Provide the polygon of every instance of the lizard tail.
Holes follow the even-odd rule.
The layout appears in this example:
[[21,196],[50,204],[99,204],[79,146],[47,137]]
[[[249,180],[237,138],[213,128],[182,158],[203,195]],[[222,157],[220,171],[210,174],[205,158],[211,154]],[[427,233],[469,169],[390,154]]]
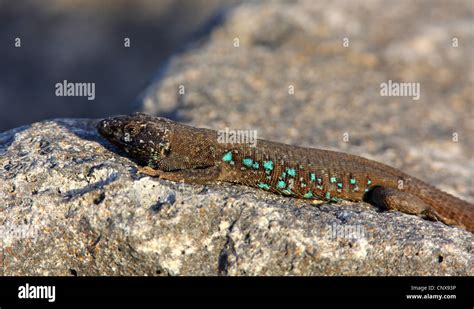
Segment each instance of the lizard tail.
[[446,224],[459,226],[473,233],[474,233],[474,205],[440,190],[426,183],[421,183],[416,191],[410,192],[416,195],[431,207],[435,212],[439,220]]

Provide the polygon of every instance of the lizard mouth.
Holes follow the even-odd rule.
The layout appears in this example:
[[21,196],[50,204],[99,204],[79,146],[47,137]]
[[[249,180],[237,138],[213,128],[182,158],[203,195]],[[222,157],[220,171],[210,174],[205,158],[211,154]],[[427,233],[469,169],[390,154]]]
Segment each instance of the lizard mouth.
[[107,120],[103,119],[104,120],[99,121],[96,127],[97,131],[103,136],[106,137],[110,136],[111,132],[110,127],[109,129]]
[[96,128],[100,135],[102,136],[111,143],[127,152],[129,151],[130,146],[124,138],[126,135],[124,131],[124,120],[120,117],[110,118],[104,119],[98,122]]
[[128,156],[138,163],[142,165],[150,160],[150,154],[144,149],[145,144],[142,139],[143,137],[137,137],[138,131],[134,132],[135,126],[131,125],[129,117],[125,116],[118,116],[116,117],[108,118],[101,120],[97,123],[96,128],[100,135],[113,145],[126,152]]

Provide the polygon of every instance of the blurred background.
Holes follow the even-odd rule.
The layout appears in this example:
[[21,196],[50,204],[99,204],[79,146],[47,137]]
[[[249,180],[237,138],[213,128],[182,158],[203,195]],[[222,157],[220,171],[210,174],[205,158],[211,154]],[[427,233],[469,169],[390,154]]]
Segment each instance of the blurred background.
[[[95,118],[115,114],[129,113],[134,110],[133,102],[152,80],[171,54],[184,47],[186,43],[202,34],[219,20],[213,17],[240,1],[236,0],[114,0],[108,1],[86,0],[36,0],[6,1],[0,0],[0,111],[0,132],[22,125],[45,119],[58,117]],[[95,82],[96,100],[90,101],[83,97],[55,97],[55,84],[64,80],[71,82]],[[131,48],[124,48],[124,37],[131,38]],[[21,48],[15,48],[14,43],[17,37],[21,38]]]

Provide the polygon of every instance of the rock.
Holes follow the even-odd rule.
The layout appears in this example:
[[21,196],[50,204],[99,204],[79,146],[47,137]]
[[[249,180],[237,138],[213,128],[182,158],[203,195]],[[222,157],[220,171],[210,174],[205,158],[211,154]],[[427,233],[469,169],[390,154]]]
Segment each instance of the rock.
[[[135,163],[96,134],[94,119],[56,119],[0,133],[0,219],[2,223],[2,275],[453,275],[474,275],[473,233],[397,212],[383,212],[365,203],[311,204],[305,201],[277,196],[247,187],[227,184],[201,186],[164,181],[139,174]],[[218,129],[257,129],[259,137],[299,145],[337,149],[375,159],[402,169],[458,196],[474,202],[472,148],[468,109],[472,101],[472,75],[465,63],[470,49],[464,45],[454,50],[444,46],[455,31],[461,42],[472,42],[473,29],[468,27],[472,9],[467,1],[453,5],[443,2],[358,2],[330,1],[317,4],[310,0],[295,2],[260,2],[236,6],[206,40],[173,58],[159,81],[149,87],[143,99],[143,110],[193,124]],[[422,95],[418,101],[403,97],[380,97],[379,84],[391,80],[421,82]],[[343,37],[350,38],[350,48],[342,47]],[[459,133],[459,142],[452,141],[452,132]],[[185,95],[179,95],[179,85],[185,86]],[[294,95],[288,93],[290,84],[295,87]],[[232,46],[237,36],[241,47]]]
[[472,233],[396,212],[380,212],[364,203],[339,205],[323,204],[318,207],[299,200],[281,197],[247,187],[219,184],[204,187],[155,179],[137,173],[136,165],[97,135],[94,128],[95,121],[63,119],[38,123],[1,134],[0,178],[2,183],[0,192],[3,241],[3,275],[290,275],[473,275]]

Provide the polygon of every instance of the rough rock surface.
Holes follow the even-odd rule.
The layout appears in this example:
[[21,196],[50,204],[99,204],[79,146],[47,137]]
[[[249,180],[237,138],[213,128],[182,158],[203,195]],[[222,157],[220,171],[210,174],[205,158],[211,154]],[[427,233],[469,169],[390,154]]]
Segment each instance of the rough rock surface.
[[137,174],[136,165],[99,137],[94,129],[94,120],[58,120],[39,123],[0,134],[1,155],[0,166],[3,238],[3,275],[154,275],[159,274],[182,275],[276,275],[283,274],[306,275],[394,275],[401,274],[424,275],[473,275],[473,236],[469,232],[395,212],[379,212],[366,204],[313,206],[298,200],[281,197],[241,186],[219,185],[205,187],[154,179]]
[[[365,203],[312,204],[245,187],[225,184],[199,186],[154,179],[138,174],[134,163],[96,134],[94,120],[59,119],[37,123],[0,134],[0,219],[2,230],[2,275],[379,275],[474,275],[474,236],[469,232],[397,212],[383,212]],[[469,63],[474,33],[469,20],[473,14],[470,2],[401,1],[359,2],[339,1],[317,2],[309,1],[265,2],[241,5],[229,12],[223,23],[213,30],[208,39],[172,59],[160,79],[148,89],[143,99],[145,111],[216,129],[257,129],[260,137],[299,145],[336,149],[365,156],[392,165],[469,201],[474,202],[474,177],[472,116],[473,72]],[[416,101],[406,97],[381,97],[378,85],[389,80],[421,83],[421,98]],[[454,49],[450,44],[454,32],[461,45]],[[343,37],[351,39],[349,48],[342,45]],[[295,85],[295,94],[288,94],[288,85]],[[180,85],[185,86],[185,95],[179,94]],[[240,47],[234,47],[234,38],[239,38]],[[452,133],[458,133],[458,142],[452,140]]]

